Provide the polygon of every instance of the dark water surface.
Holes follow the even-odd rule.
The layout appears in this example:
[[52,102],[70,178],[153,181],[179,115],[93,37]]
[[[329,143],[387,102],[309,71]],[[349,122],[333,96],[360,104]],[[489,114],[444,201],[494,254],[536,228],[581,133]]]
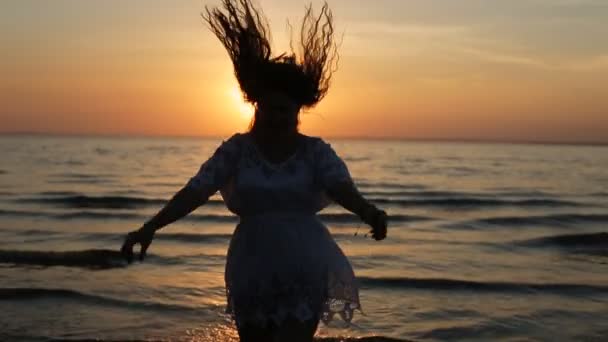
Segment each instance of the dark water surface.
[[[608,147],[604,147],[335,140],[332,145],[346,161],[362,192],[391,214],[389,238],[379,243],[363,236],[368,231],[356,217],[334,206],[320,214],[353,264],[360,280],[363,310],[348,327],[336,322],[319,328],[319,339],[375,337],[428,341],[455,340],[604,340],[608,338]],[[117,252],[125,233],[138,227],[163,205],[193,174],[218,145],[220,140],[152,138],[93,138],[22,136],[0,136],[0,340],[196,340],[235,340],[237,334],[225,312],[223,277],[226,249],[237,219],[229,213],[218,196],[184,220],[162,230],[152,245],[146,262],[127,267]]]

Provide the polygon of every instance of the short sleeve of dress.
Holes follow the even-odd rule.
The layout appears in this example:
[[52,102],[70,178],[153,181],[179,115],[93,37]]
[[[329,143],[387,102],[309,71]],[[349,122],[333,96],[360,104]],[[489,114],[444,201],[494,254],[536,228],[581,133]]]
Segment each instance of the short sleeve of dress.
[[316,156],[316,165],[315,169],[316,173],[316,179],[320,182],[321,186],[325,189],[336,183],[345,182],[352,182],[351,176],[345,163],[337,154],[331,146],[331,145],[320,139],[317,141]]
[[196,175],[189,180],[186,186],[195,190],[200,193],[203,197],[208,198],[227,184],[227,183],[235,173],[241,149],[240,145],[241,135],[237,133],[222,143],[208,160],[202,164]]

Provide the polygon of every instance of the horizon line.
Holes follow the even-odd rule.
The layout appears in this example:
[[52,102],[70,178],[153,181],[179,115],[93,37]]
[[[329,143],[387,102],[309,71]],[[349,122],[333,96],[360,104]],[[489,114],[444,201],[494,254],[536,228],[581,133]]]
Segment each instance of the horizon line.
[[[570,141],[564,140],[560,141],[544,140],[504,139],[473,138],[451,137],[410,137],[388,136],[354,135],[328,135],[323,136],[330,139],[347,140],[393,141],[415,142],[472,143],[503,144],[544,145],[561,145],[584,146],[608,146],[608,141]],[[74,137],[123,138],[150,138],[193,139],[221,139],[226,137],[221,135],[173,135],[134,133],[84,133],[62,132],[19,131],[7,131],[5,132],[0,132],[0,136],[37,136],[60,137]]]

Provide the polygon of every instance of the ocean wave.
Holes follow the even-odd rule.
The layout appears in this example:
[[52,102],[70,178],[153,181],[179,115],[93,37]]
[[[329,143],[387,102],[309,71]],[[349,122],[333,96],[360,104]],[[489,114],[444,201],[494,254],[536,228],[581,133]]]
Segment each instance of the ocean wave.
[[[346,223],[361,222],[361,219],[357,216],[352,214],[342,213],[336,213],[334,214],[329,213],[318,215],[321,220],[325,222],[334,223]],[[405,215],[389,215],[388,219],[390,223],[391,222],[403,222],[420,221],[431,220],[430,218],[421,216]]]
[[485,218],[479,219],[473,222],[475,224],[481,224],[503,226],[514,226],[537,225],[566,225],[574,223],[604,223],[608,222],[608,214],[550,214],[552,215],[532,216],[510,216]]
[[0,209],[0,216],[6,216],[27,217],[42,217],[47,216],[50,214],[43,212],[26,211],[16,210],[8,210]]
[[[406,207],[472,207],[498,207],[502,206],[523,207],[570,207],[589,206],[586,204],[577,202],[545,198],[515,199],[502,199],[490,197],[475,197],[449,192],[428,192],[374,191],[376,192],[362,192],[372,202],[383,205]],[[41,193],[37,196],[13,199],[15,203],[38,204],[46,204],[57,207],[80,209],[86,208],[91,209],[134,209],[152,207],[158,208],[167,203],[167,199],[161,198],[153,198],[134,196],[90,196],[71,192],[52,191]],[[223,206],[224,202],[220,199],[211,199],[204,205],[209,206]],[[414,198],[402,198],[405,196]],[[432,198],[424,198],[428,195]]]
[[103,196],[97,197],[81,195],[71,195],[67,196],[47,197],[22,198],[14,201],[22,203],[35,203],[59,205],[63,207],[76,208],[88,208],[129,209],[152,205],[157,206],[163,205],[166,201],[162,200],[137,197],[119,196]]
[[100,155],[108,155],[114,153],[113,151],[105,148],[98,147],[94,149],[95,153],[99,154]]
[[[533,338],[526,336],[527,329],[521,327],[536,325],[540,322],[552,321],[557,318],[566,319],[565,323],[573,319],[582,323],[587,319],[591,322],[602,314],[601,313],[575,307],[557,305],[553,308],[534,310],[533,305],[528,312],[516,312],[496,317],[490,315],[484,316],[480,311],[465,311],[461,313],[458,320],[454,320],[452,325],[440,325],[423,327],[419,332],[413,331],[408,335],[424,340],[442,341],[465,340],[507,341],[514,340],[520,341],[537,340],[590,341],[605,340],[601,338],[607,335],[608,330],[601,328],[597,329],[592,325],[587,326],[583,323],[581,327],[583,334],[578,330],[559,332],[559,339],[555,331],[550,330],[549,334],[543,337]],[[522,331],[521,338],[512,338]],[[480,335],[484,337],[479,339]]]
[[[536,199],[514,200],[483,198],[439,198],[409,199],[385,197],[373,197],[368,199],[375,203],[380,204],[410,207],[466,207],[509,206],[532,207],[580,206],[584,204],[573,202],[548,199]],[[73,208],[110,209],[133,209],[149,207],[159,207],[167,203],[166,199],[140,197],[130,196],[91,196],[70,194],[64,196],[58,195],[15,199],[14,201],[18,203],[26,203],[47,204],[60,207]],[[223,200],[213,199],[208,201],[205,205],[220,206],[224,204]],[[396,193],[396,196],[402,195],[404,193]],[[385,196],[390,194],[383,193]]]
[[[160,232],[155,235],[155,239],[163,241],[172,241],[194,243],[199,243],[228,242],[232,238],[232,234],[208,234],[186,233],[166,233]],[[352,238],[354,234],[346,233],[332,233],[332,237],[340,239],[343,238]]]
[[[0,216],[35,217],[44,217],[69,220],[74,219],[135,219],[144,220],[149,218],[149,215],[125,212],[108,212],[86,211],[81,211],[62,213],[38,212],[39,211],[4,210],[0,209]],[[235,223],[239,220],[238,216],[234,215],[202,214],[191,214],[182,219],[185,221],[229,223]],[[330,223],[356,223],[361,222],[360,218],[356,215],[344,213],[329,213],[316,215],[323,221]],[[432,218],[422,216],[404,215],[389,215],[389,222],[401,222],[422,221],[431,220]]]
[[47,236],[64,234],[62,232],[49,230],[34,229],[31,229],[27,230],[12,230],[12,232],[16,233],[16,234],[28,236],[39,235]]
[[116,177],[112,175],[98,174],[69,173],[62,173],[60,174],[52,174],[48,176],[46,183],[51,184],[112,184],[116,182]]
[[86,180],[112,177],[111,175],[103,174],[94,174],[74,173],[62,173],[58,174],[51,174],[50,177],[62,178],[83,179],[88,179]]
[[[514,242],[515,245],[532,248],[557,248],[564,252],[575,254],[587,255],[597,257],[608,257],[608,233],[604,232],[598,233],[568,234],[543,237],[522,241]],[[590,261],[597,261],[597,259],[589,260]]]
[[441,198],[450,199],[454,198],[471,199],[489,199],[489,200],[505,198],[510,198],[514,200],[543,199],[553,199],[562,195],[536,190],[508,190],[494,189],[494,191],[465,191],[443,190],[424,190],[425,188],[418,189],[414,188],[411,189],[407,188],[395,187],[388,189],[365,189],[361,191],[364,194],[372,196],[378,195],[381,196],[387,195],[392,196],[401,196],[417,198]]
[[[91,196],[70,194],[66,196],[65,195],[22,198],[14,200],[20,203],[29,203],[48,204],[70,208],[84,208],[107,209],[132,209],[146,207],[159,207],[167,203],[166,199],[151,198],[128,196]],[[210,200],[205,205],[220,205],[224,202],[220,200]]]
[[428,188],[424,185],[418,184],[403,184],[399,183],[377,182],[372,182],[363,180],[359,181],[360,180],[355,180],[355,184],[359,187],[364,188],[382,188],[393,189],[416,190],[420,190]]
[[113,213],[106,212],[84,211],[74,212],[54,214],[49,214],[48,216],[53,218],[69,220],[74,219],[142,219],[145,217],[143,215],[132,213],[123,213],[111,212]]
[[[409,342],[410,340],[399,339],[381,336],[353,337],[315,337],[312,341],[319,342]],[[100,342],[150,342],[156,340],[145,339],[141,340],[135,339],[122,339],[118,340],[110,339],[101,339],[97,338],[91,339],[75,339],[71,338],[67,339],[50,338],[15,335],[9,340],[35,340],[59,342],[93,342],[91,341]],[[194,340],[201,341],[211,341],[205,336],[198,336],[195,334],[189,334],[184,338],[174,336],[170,341],[190,341]],[[225,341],[233,341],[233,339],[228,339]]]
[[149,146],[145,148],[145,149],[149,151],[162,152],[168,152],[175,153],[179,152],[182,148],[181,146],[168,146],[162,145],[164,146]]
[[117,183],[113,180],[107,179],[98,178],[100,179],[54,179],[48,180],[45,182],[49,184],[72,185],[88,185],[93,184],[106,185],[113,184]]
[[476,192],[449,191],[436,190],[425,190],[421,191],[410,192],[408,193],[412,196],[426,198],[459,198],[480,197],[494,197],[494,195],[492,194]]
[[182,187],[184,186],[184,182],[150,182],[142,184],[143,186],[152,187],[170,187],[175,188]]
[[[42,237],[49,239],[54,236],[67,240],[74,239],[89,241],[114,241],[118,243],[123,240],[127,232],[109,233],[111,232],[98,232],[80,233],[33,229],[27,230],[15,230],[5,230],[19,236],[38,237]],[[155,234],[155,240],[162,241],[171,241],[191,243],[227,243],[231,238],[233,234],[210,234],[188,233],[173,233],[162,231]],[[352,233],[332,233],[333,237],[339,239],[346,239],[351,238],[355,235]],[[6,251],[0,251],[0,255]],[[0,262],[2,262],[2,257],[0,256]]]
[[138,301],[126,300],[86,293],[68,289],[40,288],[0,288],[0,300],[23,300],[46,299],[66,299],[89,304],[101,305],[126,308],[131,309],[157,310],[164,311],[194,311],[204,309],[172,304],[166,304],[154,302]]
[[412,206],[425,207],[429,206],[436,207],[492,207],[505,206],[528,207],[547,207],[570,206],[582,206],[583,204],[575,202],[547,199],[530,199],[516,200],[485,198],[470,198],[463,197],[459,198],[444,198],[422,199],[404,199],[382,198],[369,198],[370,201],[380,204],[407,206]]
[[532,239],[520,242],[518,244],[529,246],[546,246],[569,247],[582,247],[586,246],[595,247],[608,247],[608,232],[600,232],[598,233],[572,234],[556,235]]
[[496,191],[494,193],[496,196],[517,197],[537,197],[548,198],[557,197],[563,195],[563,194],[554,193],[540,190],[526,189],[512,188],[505,187],[501,188],[495,188],[491,189]]
[[314,339],[314,341],[325,342],[408,342],[408,340],[391,338],[390,337],[376,336],[371,336],[367,337],[319,337]]
[[358,162],[369,161],[372,159],[369,157],[361,157],[347,156],[342,159],[346,162]]
[[[186,233],[169,233],[162,231],[155,234],[154,240],[165,241],[173,241],[193,243],[200,243],[227,242],[232,236],[232,234],[208,234]],[[127,232],[121,233],[113,233],[97,232],[95,233],[85,233],[74,235],[78,238],[85,240],[97,241],[101,240],[106,241],[122,241],[124,238]]]
[[77,267],[97,269],[106,269],[126,266],[126,262],[119,251],[100,249],[89,249],[91,250],[71,251],[28,251],[6,250],[0,250],[0,263],[19,265],[56,266]]
[[[145,220],[149,218],[149,215],[145,215],[133,213],[104,212],[86,211],[79,211],[81,212],[76,212],[56,214],[51,214],[47,216],[54,218],[70,220],[75,219],[90,219],[94,220],[101,219],[130,219]],[[234,215],[199,214],[191,214],[181,219],[183,221],[212,222],[222,223],[226,222],[230,223],[234,222],[238,222],[238,217]]]
[[38,193],[38,195],[45,196],[76,196],[80,195],[80,193],[71,191],[45,191]]
[[410,197],[415,195],[417,193],[413,191],[388,190],[363,190],[359,192],[365,197],[377,197],[384,198],[382,197],[391,198]]
[[384,277],[386,278],[358,277],[358,280],[365,286],[370,287],[431,290],[452,291],[496,292],[534,293],[539,292],[564,294],[574,294],[587,293],[604,294],[608,295],[608,286],[583,284],[553,283],[540,283],[506,282],[474,281],[453,279],[433,278],[409,278],[405,277],[395,278]]
[[184,233],[164,233],[160,232],[154,237],[160,240],[176,241],[183,242],[194,242],[198,243],[203,242],[218,242],[216,241],[224,242],[231,239],[232,234],[206,234]]
[[[34,251],[0,250],[0,264],[7,264],[15,266],[34,266],[51,267],[56,266],[82,268],[94,270],[103,270],[117,268],[122,268],[128,266],[127,262],[118,250],[96,249],[91,250],[69,251]],[[193,258],[198,259],[203,258],[207,259],[212,258],[222,264],[226,256],[220,255],[211,255],[205,254],[189,255],[167,256],[148,253],[144,262],[162,265],[185,265],[191,263]],[[163,236],[163,233],[156,236],[162,240],[179,239],[184,242],[198,242],[207,241],[215,238],[217,240],[225,240],[230,238],[230,236],[191,236],[189,241],[186,236]],[[125,234],[115,234],[111,237],[119,241],[123,239]]]

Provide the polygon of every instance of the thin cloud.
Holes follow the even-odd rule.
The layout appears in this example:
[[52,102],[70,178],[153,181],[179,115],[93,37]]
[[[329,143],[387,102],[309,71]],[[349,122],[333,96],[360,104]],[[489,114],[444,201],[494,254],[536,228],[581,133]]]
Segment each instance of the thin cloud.
[[499,64],[503,64],[542,69],[552,71],[602,71],[600,70],[608,71],[608,54],[587,57],[585,58],[553,58],[553,61],[536,56],[513,54],[485,49],[471,48],[461,48],[462,52],[474,58],[484,61]]
[[470,47],[468,48],[461,48],[460,51],[470,56],[484,61],[502,64],[518,65],[523,66],[547,69],[552,69],[555,67],[541,59],[529,56],[512,54]]

